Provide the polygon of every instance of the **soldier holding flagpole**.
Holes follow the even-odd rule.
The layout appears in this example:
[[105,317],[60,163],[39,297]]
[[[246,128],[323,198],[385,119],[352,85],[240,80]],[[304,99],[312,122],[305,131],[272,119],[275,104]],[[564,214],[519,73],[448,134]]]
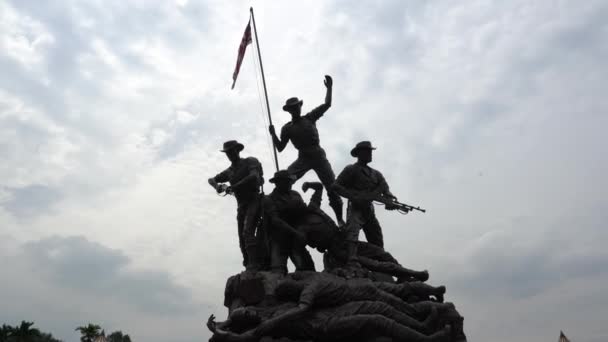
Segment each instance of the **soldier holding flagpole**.
[[286,169],[297,179],[303,177],[309,170],[314,170],[326,189],[329,199],[329,205],[333,210],[339,225],[344,225],[342,214],[343,206],[342,199],[331,187],[335,180],[335,175],[324,150],[320,145],[320,140],[317,128],[316,123],[332,105],[332,97],[333,81],[330,75],[326,75],[324,82],[326,89],[325,102],[305,115],[301,116],[303,101],[295,97],[289,98],[283,107],[283,110],[291,114],[292,120],[284,125],[281,130],[280,137],[277,137],[274,126],[271,123],[269,130],[276,148],[279,152],[283,151],[290,140],[294,146],[298,151],[298,158]]

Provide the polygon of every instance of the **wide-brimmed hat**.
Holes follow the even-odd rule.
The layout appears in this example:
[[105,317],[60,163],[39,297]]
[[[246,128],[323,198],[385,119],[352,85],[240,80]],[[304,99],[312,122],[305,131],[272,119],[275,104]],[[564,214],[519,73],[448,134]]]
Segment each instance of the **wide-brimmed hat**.
[[303,100],[301,100],[296,97],[293,97],[288,99],[283,107],[284,112],[290,110],[288,109],[296,106],[300,106],[303,104]]
[[223,145],[223,149],[219,151],[223,152],[227,152],[228,151],[236,148],[238,151],[242,151],[244,149],[244,145],[235,140],[228,140],[230,141],[226,141]]
[[286,170],[282,170],[275,172],[274,177],[270,179],[269,178],[269,182],[274,183],[279,180],[288,180],[292,182],[295,182],[295,177],[292,175]]
[[357,143],[355,147],[351,150],[351,156],[356,157],[359,150],[364,149],[375,150],[376,148],[372,146],[371,142],[369,141],[362,141],[358,143]]

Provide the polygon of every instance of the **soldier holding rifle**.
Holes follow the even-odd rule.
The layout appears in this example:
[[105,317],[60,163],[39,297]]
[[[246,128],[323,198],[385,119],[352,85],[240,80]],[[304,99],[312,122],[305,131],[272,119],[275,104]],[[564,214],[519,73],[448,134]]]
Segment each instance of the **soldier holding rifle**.
[[395,196],[391,193],[388,185],[382,174],[368,165],[372,160],[372,151],[376,149],[369,141],[361,141],[351,151],[351,156],[356,157],[357,162],[348,166],[341,172],[332,188],[335,192],[349,200],[347,211],[347,220],[345,228],[347,232],[347,238],[350,242],[348,246],[349,263],[355,262],[357,251],[356,251],[359,232],[362,228],[368,242],[383,248],[383,236],[381,228],[374,211],[373,201],[378,201],[384,203],[387,210],[400,210],[407,213],[411,208],[399,204]]

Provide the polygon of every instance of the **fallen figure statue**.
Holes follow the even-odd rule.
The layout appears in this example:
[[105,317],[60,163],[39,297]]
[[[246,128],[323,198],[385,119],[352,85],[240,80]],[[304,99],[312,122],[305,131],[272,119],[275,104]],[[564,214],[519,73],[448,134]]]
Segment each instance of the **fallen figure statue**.
[[[360,301],[314,311],[309,311],[296,303],[290,302],[277,306],[272,310],[265,308],[267,317],[262,317],[257,308],[248,307],[240,308],[234,311],[225,322],[215,322],[215,317],[211,315],[207,323],[207,328],[214,334],[210,341],[225,342],[257,341],[264,336],[285,337],[295,340],[322,341],[361,341],[379,336],[389,337],[397,341],[449,341],[450,331],[449,324],[433,334],[427,335],[411,328],[407,324],[406,315],[395,310],[383,303],[368,301]],[[430,321],[423,323],[430,325]],[[429,321],[435,318],[430,316]]]

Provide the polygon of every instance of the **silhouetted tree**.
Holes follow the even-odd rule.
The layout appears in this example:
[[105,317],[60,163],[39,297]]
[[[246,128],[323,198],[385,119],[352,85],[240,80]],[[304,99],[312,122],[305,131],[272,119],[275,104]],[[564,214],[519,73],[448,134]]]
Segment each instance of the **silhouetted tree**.
[[116,331],[107,336],[107,341],[110,342],[131,342],[131,340],[128,334],[123,334],[122,331]]
[[0,328],[0,342],[8,342],[8,339],[12,331],[12,327],[9,326],[5,324],[3,324]]
[[75,329],[76,331],[80,331],[81,335],[80,341],[84,342],[93,342],[94,339],[98,336],[100,336],[100,332],[101,328],[99,325],[92,324],[90,323],[86,326],[80,326]]
[[31,322],[22,321],[20,325],[14,327],[9,325],[3,324],[0,328],[0,342],[62,342],[62,341],[53,337],[52,334],[40,332],[40,330],[32,327],[35,323]]
[[31,328],[34,324],[34,322],[30,322],[22,321],[20,325],[11,329],[10,334],[8,341],[13,342],[34,342],[41,337],[41,332],[35,328]]

